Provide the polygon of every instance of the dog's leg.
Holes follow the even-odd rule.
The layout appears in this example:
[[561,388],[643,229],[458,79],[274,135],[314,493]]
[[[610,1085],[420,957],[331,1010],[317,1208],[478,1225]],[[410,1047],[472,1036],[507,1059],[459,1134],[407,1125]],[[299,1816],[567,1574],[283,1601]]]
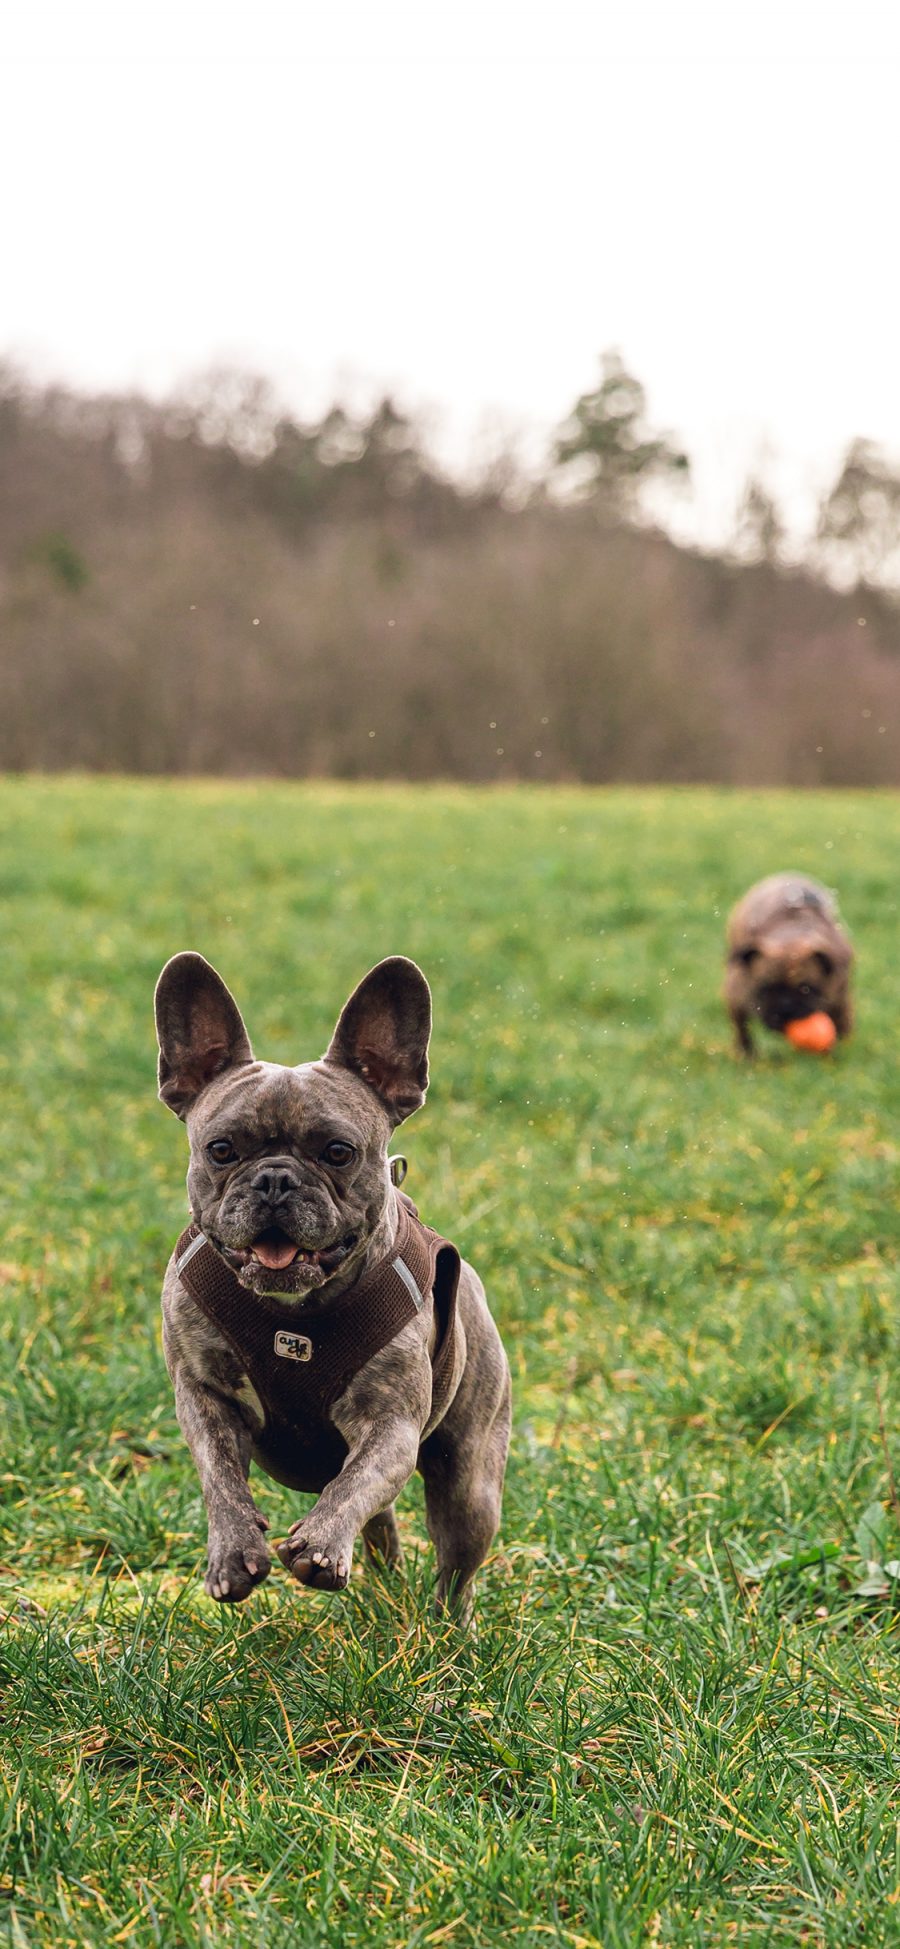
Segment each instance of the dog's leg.
[[254,1505],[248,1484],[251,1436],[236,1407],[181,1368],[174,1377],[177,1418],[197,1468],[208,1516],[208,1564],[204,1587],[216,1601],[239,1602],[268,1575],[272,1563],[262,1534],[268,1523]]
[[730,1011],[734,1027],[738,1054],[753,1058],[755,1052],[754,1044],[749,1029],[749,1015],[744,1009],[732,1007]]
[[415,1422],[395,1414],[381,1418],[376,1429],[370,1427],[356,1439],[339,1475],[323,1491],[314,1507],[292,1527],[285,1542],[278,1547],[278,1556],[299,1582],[330,1590],[344,1589],[349,1579],[354,1542],[359,1532],[379,1519],[384,1524],[386,1512],[415,1469],[420,1433]]
[[438,1576],[435,1601],[438,1611],[450,1611],[463,1626],[470,1624],[472,1610],[472,1580],[488,1552],[500,1520],[502,1489],[509,1441],[511,1412],[509,1380],[506,1376],[504,1389],[490,1428],[468,1427],[461,1435],[445,1434],[440,1427],[424,1446],[419,1464],[424,1478],[427,1527],[437,1552]]
[[403,1554],[393,1506],[379,1512],[364,1525],[363,1534],[367,1554],[374,1563],[384,1565],[390,1568],[399,1568],[403,1562]]
[[841,1001],[834,1005],[830,1012],[839,1039],[844,1039],[850,1035],[853,1025],[853,1009],[849,997],[844,997]]

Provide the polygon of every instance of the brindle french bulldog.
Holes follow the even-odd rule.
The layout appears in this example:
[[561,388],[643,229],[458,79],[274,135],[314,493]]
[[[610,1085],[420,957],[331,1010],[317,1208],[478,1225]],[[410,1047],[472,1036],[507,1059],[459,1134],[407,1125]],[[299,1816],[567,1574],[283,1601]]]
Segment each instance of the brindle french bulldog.
[[774,1032],[783,1033],[788,1023],[821,1011],[831,1017],[839,1038],[848,1037],[853,1023],[848,981],[853,959],[851,944],[839,921],[834,898],[822,885],[801,875],[784,873],[771,876],[753,886],[732,910],[727,927],[727,955],[724,998],[735,1029],[738,1051],[750,1057],[755,1053],[749,1025],[753,1018]]
[[[290,1067],[255,1060],[239,1010],[221,978],[200,955],[181,952],[164,967],[156,991],[160,1097],[186,1124],[190,1143],[189,1202],[202,1247],[250,1311],[296,1322],[298,1332],[275,1336],[300,1361],[339,1300],[353,1311],[352,1289],[386,1264],[411,1208],[394,1187],[388,1155],[390,1133],[425,1102],[432,999],[425,978],[413,961],[394,956],[375,967],[348,999],[324,1058]],[[476,1271],[461,1263],[437,1420],[432,1401],[435,1347],[442,1330],[435,1298],[399,1270],[419,1309],[352,1377],[327,1411],[320,1457],[299,1428],[294,1463],[289,1426],[275,1452],[268,1444],[267,1411],[245,1368],[233,1333],[220,1330],[179,1275],[177,1248],[166,1271],[162,1300],[165,1357],[174,1386],[178,1419],[198,1471],[208,1515],[207,1592],[218,1601],[241,1602],[271,1569],[265,1521],[247,1486],[251,1458],[276,1479],[319,1496],[277,1551],[297,1581],[334,1591],[347,1585],[355,1539],[361,1530],[368,1550],[391,1566],[402,1559],[392,1502],[417,1467],[424,1477],[427,1524],[438,1555],[437,1600],[466,1620],[471,1612],[471,1582],[497,1530],[510,1426],[510,1384],[507,1360]]]

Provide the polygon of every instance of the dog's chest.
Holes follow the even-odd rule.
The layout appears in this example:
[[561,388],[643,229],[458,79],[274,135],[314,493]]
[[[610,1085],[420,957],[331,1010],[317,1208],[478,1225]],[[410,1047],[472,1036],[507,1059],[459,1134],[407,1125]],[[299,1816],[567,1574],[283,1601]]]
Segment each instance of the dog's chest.
[[331,1412],[351,1381],[421,1315],[430,1296],[442,1330],[432,1349],[432,1410],[442,1415],[455,1379],[456,1299],[460,1265],[458,1250],[422,1224],[406,1199],[400,1203],[398,1231],[390,1252],[358,1282],[320,1311],[299,1313],[296,1306],[248,1293],[196,1225],[187,1228],[176,1246],[175,1267],[179,1279],[223,1347],[229,1348],[234,1361],[229,1390],[242,1407],[250,1426],[256,1459],[268,1473],[294,1487],[319,1491],[342,1467],[349,1448]]
[[291,1423],[269,1416],[260,1434],[254,1437],[253,1452],[258,1465],[273,1478],[289,1487],[318,1494],[340,1472],[348,1452],[347,1443],[336,1426],[324,1416],[315,1416],[302,1423]]
[[338,1473],[347,1455],[347,1443],[327,1411],[310,1402],[308,1395],[292,1404],[289,1392],[281,1397],[278,1412],[264,1402],[234,1349],[204,1320],[203,1346],[195,1339],[193,1363],[196,1373],[206,1384],[228,1395],[239,1407],[251,1433],[254,1459],[265,1472],[290,1487],[317,1493]]

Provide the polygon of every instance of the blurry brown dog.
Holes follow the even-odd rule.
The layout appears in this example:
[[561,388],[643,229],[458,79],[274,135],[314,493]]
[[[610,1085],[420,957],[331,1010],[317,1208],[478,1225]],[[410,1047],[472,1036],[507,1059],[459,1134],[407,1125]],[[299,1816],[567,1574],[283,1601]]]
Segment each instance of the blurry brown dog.
[[727,957],[724,998],[733,1022],[739,1051],[750,1057],[755,1053],[749,1025],[754,1017],[773,1032],[783,1033],[789,1023],[822,1011],[832,1019],[839,1038],[847,1037],[853,1024],[848,982],[854,953],[839,920],[834,898],[823,886],[805,876],[783,873],[766,878],[752,887],[732,910],[727,926]]

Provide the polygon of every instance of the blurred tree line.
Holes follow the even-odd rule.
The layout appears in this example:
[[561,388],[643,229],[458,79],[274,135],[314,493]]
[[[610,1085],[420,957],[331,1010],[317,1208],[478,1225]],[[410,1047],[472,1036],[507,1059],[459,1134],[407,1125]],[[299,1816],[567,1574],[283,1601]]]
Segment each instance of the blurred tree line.
[[900,780],[900,477],[872,444],[854,442],[824,499],[802,564],[786,562],[783,516],[762,479],[747,481],[730,548],[717,555],[677,546],[651,516],[690,476],[689,456],[648,422],[644,390],[613,351],[558,433],[542,477],[527,477],[503,451],[472,481],[453,480],[434,460],[417,425],[388,398],[362,414],[337,404],[314,424],[286,414],[265,382],[241,373],[214,372],[188,394],[158,405],[138,396],[86,398],[0,371],[0,764],[4,769],[81,767],[146,772],[274,773],[283,775],[894,784]]

